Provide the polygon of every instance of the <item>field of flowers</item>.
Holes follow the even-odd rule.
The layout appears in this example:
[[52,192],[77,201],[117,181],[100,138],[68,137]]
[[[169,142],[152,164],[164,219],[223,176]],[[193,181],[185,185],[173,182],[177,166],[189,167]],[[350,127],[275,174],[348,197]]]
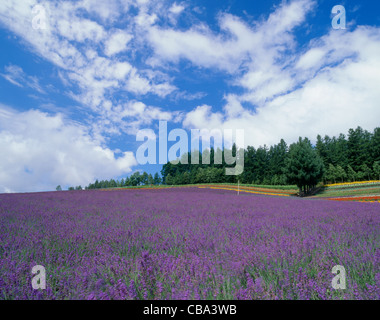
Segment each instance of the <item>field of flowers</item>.
[[274,189],[265,189],[253,187],[249,187],[232,185],[205,185],[203,186],[199,186],[199,188],[208,188],[218,190],[227,190],[234,191],[239,193],[241,192],[257,194],[264,195],[285,196],[287,196],[294,195],[294,191],[289,191]]
[[329,198],[330,200],[343,201],[349,201],[372,202],[378,202],[380,199],[380,181],[360,181],[362,182],[357,182],[341,183],[329,185],[325,185],[317,195],[314,196],[317,198]]
[[[235,191],[193,188],[175,188],[170,189],[95,191],[76,191],[24,194],[0,194],[0,299],[380,299],[380,208],[378,204],[268,196],[248,193],[237,195]],[[33,290],[31,285],[32,269],[36,264],[46,267],[46,290]],[[345,266],[347,277],[345,290],[334,290],[330,284],[335,275],[330,271],[337,264]]]
[[378,180],[373,180],[371,181],[364,181],[350,182],[342,183],[330,184],[324,185],[327,187],[331,189],[335,189],[334,188],[338,189],[349,188],[364,187],[373,186],[371,187],[376,187],[380,186],[380,181]]

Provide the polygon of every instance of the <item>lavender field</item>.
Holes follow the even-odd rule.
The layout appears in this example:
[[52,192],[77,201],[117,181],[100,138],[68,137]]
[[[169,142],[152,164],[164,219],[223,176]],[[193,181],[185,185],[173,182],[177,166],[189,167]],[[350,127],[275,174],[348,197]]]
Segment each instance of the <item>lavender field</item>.
[[[238,196],[234,191],[189,188],[159,190],[82,191],[0,195],[0,299],[380,299],[380,205],[376,203],[339,202],[242,194]],[[333,265],[344,265],[347,275],[346,290],[336,290],[331,287]],[[46,269],[46,290],[33,290],[31,268],[36,265],[43,265]]]

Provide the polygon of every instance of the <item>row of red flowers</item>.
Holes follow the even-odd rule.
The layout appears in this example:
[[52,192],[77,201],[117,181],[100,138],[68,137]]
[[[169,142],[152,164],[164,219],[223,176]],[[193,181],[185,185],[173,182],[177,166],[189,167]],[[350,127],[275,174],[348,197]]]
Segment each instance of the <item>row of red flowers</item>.
[[340,201],[380,201],[380,196],[378,195],[376,196],[367,196],[349,197],[333,198],[329,198],[329,200]]

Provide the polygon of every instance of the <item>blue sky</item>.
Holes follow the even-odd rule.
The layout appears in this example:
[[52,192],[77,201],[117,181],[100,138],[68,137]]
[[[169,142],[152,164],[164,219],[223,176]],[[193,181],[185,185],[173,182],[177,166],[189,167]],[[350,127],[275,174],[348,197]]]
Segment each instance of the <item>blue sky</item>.
[[[161,170],[161,165],[139,165],[134,157],[141,142],[136,142],[137,130],[152,129],[158,134],[159,121],[168,121],[168,129],[245,129],[245,145],[276,144],[282,137],[289,145],[302,135],[314,140],[317,134],[337,135],[359,125],[368,130],[379,126],[380,112],[380,4],[373,0],[319,1],[308,0],[270,1],[175,1],[125,0],[97,1],[88,0],[72,1],[2,0],[0,4],[0,147],[0,192],[16,192],[54,190],[56,186],[86,185],[96,179],[122,178],[140,169],[152,173]],[[332,29],[332,7],[343,4],[346,11],[346,30]]]

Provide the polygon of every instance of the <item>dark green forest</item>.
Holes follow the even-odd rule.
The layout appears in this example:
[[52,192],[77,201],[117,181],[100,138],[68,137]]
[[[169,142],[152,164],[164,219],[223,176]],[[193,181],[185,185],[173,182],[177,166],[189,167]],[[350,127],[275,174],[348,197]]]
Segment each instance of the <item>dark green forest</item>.
[[[358,126],[358,128],[349,130],[348,135],[340,134],[339,137],[317,136],[316,143],[313,147],[308,137],[288,146],[283,139],[277,144],[269,147],[265,145],[256,148],[249,146],[244,151],[244,172],[238,176],[225,176],[224,169],[229,166],[224,162],[220,164],[214,164],[215,150],[210,149],[210,165],[202,165],[183,164],[174,165],[170,163],[165,164],[161,172],[164,184],[169,184],[218,183],[239,181],[244,184],[273,185],[299,184],[312,186],[321,181],[325,183],[345,182],[376,179],[380,179],[380,128],[376,128],[372,134]],[[232,150],[234,156],[236,156],[236,150]],[[224,152],[218,150],[215,152]]]
[[[231,176],[225,175],[225,168],[235,166],[226,164],[224,157],[225,150],[213,149],[204,152],[209,152],[210,164],[204,164],[201,159],[203,155],[199,152],[200,164],[191,164],[191,154],[182,155],[181,159],[188,158],[187,164],[180,162],[173,165],[170,161],[164,165],[161,171],[161,176],[157,173],[153,176],[145,172],[141,173],[137,172],[121,181],[109,180],[96,181],[85,188],[90,189],[162,184],[171,185],[179,185],[205,183],[234,183],[239,182],[244,184],[267,185],[296,185],[306,193],[320,182],[330,183],[358,181],[376,179],[380,179],[380,128],[376,128],[373,133],[358,127],[349,130],[347,135],[341,134],[337,137],[317,136],[315,146],[308,138],[300,139],[295,143],[288,145],[282,138],[278,144],[271,146],[264,145],[256,148],[249,146],[244,151],[244,170],[242,174],[237,176]],[[238,153],[234,144],[231,151],[234,158]],[[213,163],[217,158],[222,154],[222,161],[218,164]],[[79,187],[69,189],[83,189]]]

